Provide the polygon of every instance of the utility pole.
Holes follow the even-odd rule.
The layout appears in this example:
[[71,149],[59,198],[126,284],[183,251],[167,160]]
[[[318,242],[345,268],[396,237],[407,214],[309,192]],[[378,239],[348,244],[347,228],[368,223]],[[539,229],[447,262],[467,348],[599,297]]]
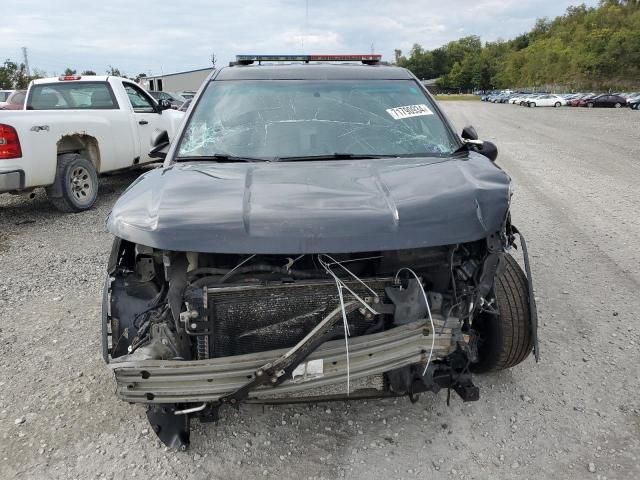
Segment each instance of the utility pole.
[[26,70],[27,76],[30,76],[30,70],[28,61],[27,48],[28,47],[22,47],[22,50],[25,68]]

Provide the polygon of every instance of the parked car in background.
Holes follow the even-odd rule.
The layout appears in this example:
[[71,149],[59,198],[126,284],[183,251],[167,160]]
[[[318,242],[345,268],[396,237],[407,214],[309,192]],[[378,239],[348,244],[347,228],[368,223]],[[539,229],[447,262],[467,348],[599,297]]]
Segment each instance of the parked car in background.
[[179,109],[186,100],[186,99],[177,93],[160,91],[149,91],[148,93],[155,99],[158,101],[162,100],[166,100],[170,102],[171,108],[175,109]]
[[529,103],[536,100],[536,99],[542,95],[543,94],[528,94],[523,97],[519,103],[519,105],[524,106],[529,106]]
[[157,102],[140,87],[128,79],[111,76],[62,76],[58,78],[39,79],[32,82],[28,91],[25,111],[3,112],[0,116],[0,192],[30,192],[37,187],[45,187],[48,198],[55,207],[64,212],[78,212],[91,208],[97,198],[99,173],[122,169],[144,163],[155,161],[150,152],[158,137],[172,138],[184,115],[171,109],[168,101]]
[[576,99],[570,103],[571,106],[580,107],[586,106],[586,103],[598,95],[596,94],[586,94]]
[[627,104],[626,99],[618,95],[602,94],[586,100],[582,106],[585,106],[589,108],[619,108]]
[[541,95],[529,101],[528,104],[529,107],[558,107],[566,105],[567,101],[562,97],[558,95],[552,94],[544,94],[546,95]]
[[2,103],[6,101],[10,94],[14,92],[14,90],[0,90],[0,103]]
[[640,94],[636,95],[627,99],[627,106],[632,109],[636,110],[640,110]]
[[23,110],[27,90],[15,90],[7,97],[5,101],[0,103],[0,110]]

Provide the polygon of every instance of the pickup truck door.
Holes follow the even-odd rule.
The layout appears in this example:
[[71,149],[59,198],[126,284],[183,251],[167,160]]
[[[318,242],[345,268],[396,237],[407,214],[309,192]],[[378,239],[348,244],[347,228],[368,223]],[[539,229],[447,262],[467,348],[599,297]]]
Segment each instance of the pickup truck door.
[[151,144],[151,140],[155,132],[166,130],[166,122],[157,106],[156,102],[138,85],[128,82],[123,82],[123,85],[129,99],[133,113],[133,125],[134,129],[137,133],[138,145],[137,155],[139,158],[139,163],[144,163],[158,160],[149,157],[149,152],[152,148]]

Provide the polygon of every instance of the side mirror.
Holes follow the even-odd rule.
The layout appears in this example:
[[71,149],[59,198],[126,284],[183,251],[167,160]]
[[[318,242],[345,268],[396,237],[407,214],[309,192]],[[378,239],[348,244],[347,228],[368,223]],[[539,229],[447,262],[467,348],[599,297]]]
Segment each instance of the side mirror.
[[167,155],[170,143],[167,131],[162,131],[158,132],[152,137],[151,142],[152,147],[148,155],[152,158],[165,159]]
[[158,109],[160,112],[164,110],[171,109],[172,107],[171,103],[169,100],[165,99],[162,99],[158,101]]
[[493,162],[497,159],[498,153],[497,147],[494,143],[487,141],[482,141],[478,139],[478,135],[473,126],[466,126],[463,130],[461,136],[469,148],[479,153],[488,158]]
[[468,140],[478,140],[478,135],[474,127],[469,125],[469,126],[464,127],[461,135],[463,139]]
[[488,158],[493,162],[497,159],[498,151],[497,147],[494,143],[487,141],[483,141],[481,145],[475,145],[476,151],[484,156]]

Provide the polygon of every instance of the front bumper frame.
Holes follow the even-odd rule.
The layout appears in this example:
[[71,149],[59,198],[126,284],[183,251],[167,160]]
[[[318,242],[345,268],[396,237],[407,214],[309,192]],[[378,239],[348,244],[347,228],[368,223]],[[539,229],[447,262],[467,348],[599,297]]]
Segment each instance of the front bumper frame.
[[[287,349],[196,361],[154,360],[123,362],[112,360],[109,366],[114,372],[117,385],[116,393],[122,400],[133,403],[160,404],[174,404],[215,402],[236,391],[252,379],[258,369],[269,362],[273,362],[286,353]],[[382,332],[349,339],[349,378],[354,381],[414,364],[422,364],[426,362],[432,341],[429,321],[421,320]],[[304,361],[323,359],[323,376],[299,382],[288,380],[274,386],[259,387],[248,394],[247,401],[269,401],[279,397],[295,399],[306,391],[339,384],[347,385],[347,369],[345,339],[328,341],[319,347]],[[433,319],[436,332],[433,360],[445,358],[457,348],[451,328],[458,324],[458,318],[450,318],[447,323],[442,316],[434,315]]]

